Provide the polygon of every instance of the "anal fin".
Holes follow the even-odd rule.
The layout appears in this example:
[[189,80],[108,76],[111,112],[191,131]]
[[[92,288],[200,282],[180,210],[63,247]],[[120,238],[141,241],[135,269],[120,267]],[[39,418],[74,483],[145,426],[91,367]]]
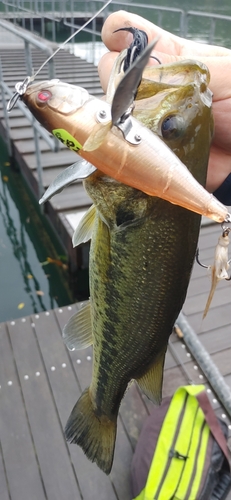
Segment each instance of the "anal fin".
[[139,386],[146,396],[156,404],[160,405],[162,398],[162,392],[163,376],[164,364],[167,345],[161,354],[160,354],[158,358],[144,375],[140,378],[135,380]]

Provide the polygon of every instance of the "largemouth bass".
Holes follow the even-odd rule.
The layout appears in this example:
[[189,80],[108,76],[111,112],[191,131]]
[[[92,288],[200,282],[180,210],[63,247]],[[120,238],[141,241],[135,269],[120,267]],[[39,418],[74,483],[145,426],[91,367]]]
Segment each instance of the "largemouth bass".
[[[93,373],[91,385],[84,392],[74,407],[67,423],[65,432],[68,440],[81,446],[89,459],[96,462],[98,466],[108,474],[112,468],[118,413],[121,401],[130,381],[134,379],[147,396],[157,404],[161,402],[161,397],[164,361],[169,337],[176,319],[184,302],[196,250],[200,225],[200,215],[158,197],[152,196],[109,177],[99,169],[89,175],[83,184],[94,203],[81,222],[74,235],[76,245],[91,238],[90,261],[90,302],[72,318],[64,329],[64,339],[69,348],[83,348],[93,343]],[[167,89],[156,85],[155,95],[140,102],[135,111],[139,119],[152,129],[154,138],[160,136],[162,144],[176,153],[183,163],[201,185],[205,183],[209,151],[213,130],[213,123],[211,111],[212,98],[204,80],[202,87],[200,79],[201,66],[187,64],[187,83]],[[68,96],[65,101],[66,115],[61,104],[62,85],[52,82],[48,88],[43,85],[29,87],[23,98],[32,111],[48,129],[58,129],[60,114],[71,121],[73,106],[73,98],[70,105]],[[49,100],[56,87],[58,94],[52,98],[49,116],[46,110],[47,102],[44,89],[47,89]],[[71,126],[73,135],[76,122]],[[108,141],[115,140],[109,136]],[[41,101],[45,96],[43,106]]]

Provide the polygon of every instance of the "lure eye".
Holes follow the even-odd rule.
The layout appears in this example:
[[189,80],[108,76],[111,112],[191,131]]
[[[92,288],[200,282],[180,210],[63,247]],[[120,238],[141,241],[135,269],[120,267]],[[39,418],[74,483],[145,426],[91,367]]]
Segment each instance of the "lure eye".
[[164,139],[169,139],[167,140],[175,139],[181,136],[184,129],[184,123],[183,118],[177,115],[170,115],[166,117],[165,118],[161,125],[161,132]]
[[38,93],[37,97],[40,102],[44,102],[48,101],[51,97],[52,96],[51,92],[50,92],[47,90],[43,90]]

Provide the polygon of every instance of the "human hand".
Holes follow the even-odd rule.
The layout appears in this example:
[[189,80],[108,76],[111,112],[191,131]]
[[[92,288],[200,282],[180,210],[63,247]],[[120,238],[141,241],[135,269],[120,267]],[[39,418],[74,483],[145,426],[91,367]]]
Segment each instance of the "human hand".
[[121,31],[113,33],[116,29],[129,26],[133,26],[143,30],[147,33],[149,42],[159,35],[159,39],[155,46],[154,55],[160,59],[162,64],[187,59],[196,59],[201,61],[206,64],[209,69],[211,78],[209,87],[213,93],[213,111],[215,126],[215,131],[210,154],[206,187],[208,191],[213,192],[219,187],[231,172],[231,128],[229,124],[231,120],[231,50],[221,47],[197,43],[176,36],[162,29],[141,17],[134,14],[123,11],[119,11],[110,15],[107,19],[102,30],[102,39],[104,43],[110,51],[103,56],[99,64],[99,71],[102,87],[106,92],[109,76],[115,59],[120,51],[129,46],[133,38],[131,33]]

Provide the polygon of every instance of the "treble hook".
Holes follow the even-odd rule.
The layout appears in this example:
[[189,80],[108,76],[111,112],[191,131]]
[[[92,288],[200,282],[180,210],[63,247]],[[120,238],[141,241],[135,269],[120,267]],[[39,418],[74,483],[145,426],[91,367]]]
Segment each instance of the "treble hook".
[[223,224],[221,225],[222,229],[222,234],[219,236],[215,251],[214,261],[212,265],[208,266],[201,263],[199,259],[199,249],[197,249],[196,254],[196,261],[200,266],[211,270],[211,286],[209,294],[203,315],[203,320],[207,314],[218,282],[223,279],[230,281],[231,279],[227,272],[229,268],[230,260],[228,260],[229,233],[231,230],[231,228],[227,227]]
[[228,236],[228,235],[231,230],[231,228],[225,225],[225,222],[231,222],[229,221],[224,221],[221,225],[221,227],[223,231],[222,237],[223,236]]
[[[224,238],[228,236],[231,231],[231,228],[225,225],[225,222],[229,222],[229,220],[226,220],[221,224],[222,232],[221,238]],[[206,269],[210,269],[212,265],[208,266],[202,263],[201,262],[199,258],[199,248],[197,248],[195,258],[197,263],[202,267]],[[228,266],[229,265],[231,261],[231,259],[227,261]],[[231,276],[229,278],[225,278],[227,281],[231,280]],[[219,240],[218,244],[216,248],[219,246],[220,242],[220,237]]]
[[[211,265],[209,265],[209,266],[202,263],[199,259],[199,248],[197,248],[195,258],[197,263],[202,267],[208,270],[209,269],[211,269]],[[231,281],[231,274],[229,278],[225,278],[226,281]],[[228,236],[228,233],[223,232],[222,236],[225,237],[223,236]],[[231,259],[229,259],[227,263],[229,265],[231,261]]]
[[[221,225],[221,227],[223,231],[222,236],[224,237],[228,236],[231,231],[231,227],[230,229],[229,227],[224,225],[225,223],[224,221]],[[231,281],[231,274],[229,278],[224,278],[228,281]],[[231,261],[231,259],[229,259],[227,263],[229,265]]]
[[199,248],[197,248],[195,258],[197,263],[202,267],[206,269],[208,269],[212,266],[209,266],[202,264],[200,260],[199,259]]

